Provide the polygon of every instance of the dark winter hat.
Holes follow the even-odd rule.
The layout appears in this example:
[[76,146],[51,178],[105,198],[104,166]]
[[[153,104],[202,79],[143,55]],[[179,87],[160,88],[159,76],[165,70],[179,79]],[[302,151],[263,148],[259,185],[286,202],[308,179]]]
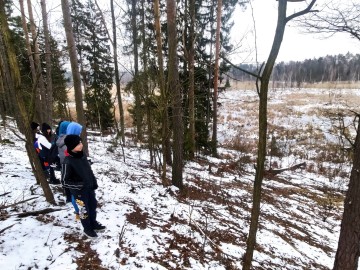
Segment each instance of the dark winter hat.
[[36,130],[39,126],[39,124],[35,122],[31,122],[31,124],[30,125],[32,130]]
[[45,134],[47,133],[47,130],[51,129],[50,125],[46,124],[48,123],[43,123],[41,129],[42,133]]
[[67,147],[67,149],[71,151],[72,150],[81,142],[81,138],[79,136],[75,135],[67,135],[64,140],[64,142]]

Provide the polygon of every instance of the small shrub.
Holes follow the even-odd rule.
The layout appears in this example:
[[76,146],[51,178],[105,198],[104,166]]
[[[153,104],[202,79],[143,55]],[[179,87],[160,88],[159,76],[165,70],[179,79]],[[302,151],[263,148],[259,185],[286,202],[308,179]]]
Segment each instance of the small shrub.
[[232,140],[225,143],[226,146],[231,149],[241,152],[241,153],[254,154],[256,153],[256,142],[254,141],[250,141],[239,136],[234,137]]
[[242,164],[249,164],[253,163],[253,161],[250,155],[244,155],[245,156],[241,156],[239,159],[239,163]]

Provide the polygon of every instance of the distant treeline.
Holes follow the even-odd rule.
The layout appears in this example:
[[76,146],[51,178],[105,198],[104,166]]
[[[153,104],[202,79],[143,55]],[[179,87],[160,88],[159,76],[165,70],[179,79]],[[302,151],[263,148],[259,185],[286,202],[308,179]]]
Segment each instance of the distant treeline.
[[[307,59],[303,61],[299,61],[281,62],[276,64],[273,70],[272,76],[272,80],[277,81],[285,82],[293,84],[300,84],[304,82],[308,83],[312,83],[330,81],[359,81],[360,75],[360,54],[355,55],[348,53],[345,55],[341,54],[333,56],[331,55],[314,59]],[[232,68],[230,73],[233,78],[240,81],[245,81],[254,80],[254,77],[243,72],[236,68]],[[258,66],[251,64],[240,64],[239,66],[243,69],[250,71],[253,73],[258,73]]]

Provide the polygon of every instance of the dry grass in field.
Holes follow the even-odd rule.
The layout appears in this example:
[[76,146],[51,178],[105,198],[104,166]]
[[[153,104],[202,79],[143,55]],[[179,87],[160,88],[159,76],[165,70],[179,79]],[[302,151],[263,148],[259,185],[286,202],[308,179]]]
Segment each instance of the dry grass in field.
[[309,88],[328,89],[359,89],[360,87],[360,82],[356,81],[357,82],[351,81],[337,81],[333,82],[329,82],[311,83],[306,83],[301,86],[304,88]]
[[[309,88],[322,89],[360,89],[360,81],[336,81],[334,82],[328,82],[306,83],[301,83],[299,88],[304,88],[311,89]],[[240,81],[230,80],[230,89],[256,90],[255,81]],[[270,81],[269,85],[269,89],[277,88],[278,89],[288,89],[290,88],[299,89],[296,82],[290,83],[292,82],[276,82]]]
[[[132,118],[128,110],[132,103],[132,101],[130,95],[122,91],[122,100],[124,113],[124,117],[125,127],[129,128],[133,126],[132,122],[133,122]],[[73,87],[68,90],[68,92],[69,104],[68,104],[70,112],[71,118],[75,120],[76,120],[75,96],[74,92],[74,88]],[[116,99],[114,104],[115,108],[115,115],[116,121],[120,122],[120,116],[118,104],[117,99]],[[113,88],[111,92],[112,94],[112,100],[114,100],[116,96],[116,88],[114,85]],[[124,89],[124,86],[122,86],[122,89]]]
[[[307,171],[323,175],[329,179],[342,178],[348,178],[349,173],[345,168],[352,160],[350,147],[349,143],[343,145],[339,139],[340,132],[339,127],[343,118],[348,124],[354,116],[360,102],[360,96],[355,89],[303,89],[270,90],[268,104],[268,142],[267,142],[269,166],[273,168],[280,168],[285,165],[281,162],[292,156],[297,161],[305,161],[307,165]],[[240,92],[235,90],[227,90],[232,92],[227,96],[233,98],[223,102],[227,106],[220,111],[221,119],[220,123],[227,124],[226,134],[235,134],[235,135],[224,140],[221,146],[238,151],[244,155],[256,157],[257,151],[258,119],[258,100],[255,92],[249,91]],[[346,131],[349,137],[354,137],[356,132],[350,124]],[[255,158],[249,158],[246,163],[253,163]],[[234,129],[234,132],[230,133],[228,129]],[[248,94],[250,98],[246,99]]]

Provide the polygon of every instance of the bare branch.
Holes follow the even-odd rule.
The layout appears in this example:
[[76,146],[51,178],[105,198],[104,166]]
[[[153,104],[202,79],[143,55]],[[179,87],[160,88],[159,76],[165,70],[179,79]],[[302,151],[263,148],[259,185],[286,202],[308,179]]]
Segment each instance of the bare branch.
[[247,74],[259,79],[261,78],[260,76],[256,74],[246,70],[234,64],[226,58],[222,56],[221,57],[222,59],[233,67]]
[[0,234],[3,233],[3,232],[17,224],[18,223],[16,223],[11,225],[7,227],[5,227],[5,228],[0,230]]
[[287,168],[277,169],[270,169],[265,172],[266,173],[273,175],[273,176],[281,173],[285,171],[289,171],[287,170],[293,171],[299,168],[303,168],[306,167],[306,163],[304,161],[303,163],[297,164],[293,166]]
[[[318,12],[318,10],[311,10],[311,9],[315,3],[316,1],[317,0],[312,0],[308,7],[301,11],[295,13],[287,17],[286,18],[286,23],[295,18],[306,14],[312,12]],[[298,2],[296,1],[292,0],[294,1],[292,2]]]
[[102,22],[106,30],[108,38],[110,41],[113,46],[113,40],[112,42],[111,36],[107,27],[103,12],[102,11],[99,5],[98,4],[97,0],[95,0],[95,3],[97,7],[99,12],[100,12],[101,16]]
[[33,216],[37,216],[41,214],[45,214],[57,211],[65,210],[63,209],[47,208],[45,209],[34,211],[24,212],[17,215],[17,216],[22,218],[23,217]]
[[321,7],[321,12],[315,14],[308,19],[304,21],[299,22],[304,28],[305,26],[307,32],[316,33],[325,33],[331,35],[341,32],[348,33],[353,37],[360,41],[360,4],[353,2],[352,3],[346,2],[339,2],[338,4],[334,5],[327,4]]
[[39,198],[37,197],[32,197],[34,198],[29,198],[15,203],[8,205],[0,206],[0,210],[15,206],[26,202],[32,200]]

